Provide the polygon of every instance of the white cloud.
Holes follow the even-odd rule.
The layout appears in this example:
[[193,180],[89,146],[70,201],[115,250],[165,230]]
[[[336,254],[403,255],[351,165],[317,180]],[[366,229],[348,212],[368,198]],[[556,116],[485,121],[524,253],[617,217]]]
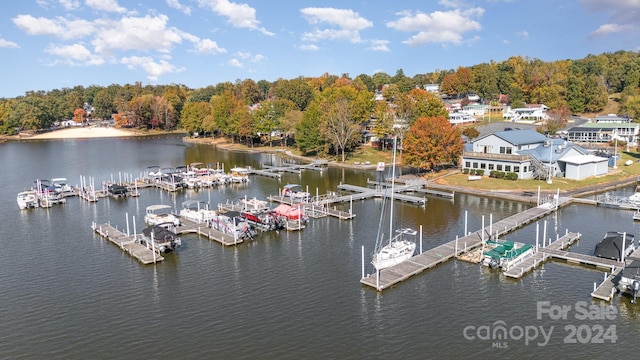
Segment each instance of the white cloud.
[[310,25],[325,25],[329,27],[324,29],[319,28],[311,32],[307,32],[303,34],[302,39],[306,41],[316,42],[324,39],[331,40],[345,40],[354,43],[361,42],[360,31],[373,26],[373,23],[365,18],[361,17],[358,13],[348,9],[324,8],[304,8],[299,10]]
[[198,0],[201,7],[209,8],[216,13],[227,18],[229,23],[236,28],[247,28],[257,30],[268,36],[274,35],[274,34],[259,26],[260,22],[256,18],[256,9],[246,4],[235,3],[227,0]]
[[105,62],[103,58],[93,54],[84,46],[80,44],[73,44],[71,45],[66,45],[62,46],[54,45],[50,45],[45,51],[49,53],[65,59],[69,65],[100,65]]
[[258,63],[266,60],[267,59],[264,55],[260,54],[257,54],[250,60],[254,63]]
[[633,31],[635,27],[631,25],[609,24],[603,24],[597,29],[589,34],[590,37],[602,37],[610,35],[615,33],[619,33],[625,31]]
[[238,52],[237,51],[236,56],[242,59],[246,59],[250,57],[251,57],[251,53],[245,52]]
[[116,50],[132,50],[141,51],[154,50],[160,52],[169,52],[174,44],[181,43],[182,39],[181,32],[174,28],[167,28],[167,23],[168,19],[166,15],[160,15],[152,17],[150,16],[140,17],[123,17],[119,21],[103,20],[97,20],[102,30],[98,32],[92,43],[97,54],[109,54]]
[[85,4],[90,7],[101,11],[121,13],[125,12],[127,10],[124,8],[119,6],[116,0],[85,0]]
[[479,8],[472,8],[464,10],[459,9],[448,11],[436,11],[430,14],[426,14],[421,12],[412,13],[408,11],[397,13],[399,17],[396,21],[387,22],[387,26],[396,30],[404,32],[417,32],[417,34],[402,42],[411,46],[419,46],[431,43],[440,43],[445,44],[449,43],[458,44],[462,43],[464,34],[471,31],[477,31],[481,30],[481,24],[474,19],[482,17],[485,9]]
[[528,39],[529,37],[529,33],[526,31],[519,31],[521,32],[517,32],[516,34],[521,37],[525,39]]
[[304,44],[299,47],[300,49],[308,51],[315,51],[319,50],[319,47],[317,45],[313,44]]
[[378,51],[389,52],[390,50],[388,46],[389,41],[385,40],[371,40],[370,42],[371,46],[367,49],[374,51]]
[[180,0],[166,0],[167,5],[172,8],[176,9],[188,15],[192,14],[191,13],[191,8],[188,6],[183,5],[178,1]]
[[59,2],[63,7],[66,10],[74,10],[79,8],[80,6],[80,2],[77,0],[59,0]]
[[240,68],[244,66],[243,65],[239,60],[234,58],[234,59],[229,60],[227,63],[231,66]]
[[72,39],[81,38],[91,34],[95,31],[94,24],[88,21],[80,19],[78,20],[70,20],[60,17],[54,19],[50,19],[41,17],[37,18],[30,15],[19,15],[12,19],[14,24],[30,35],[48,35],[57,37],[63,39]]
[[580,3],[588,10],[596,14],[609,14],[609,22],[600,26],[590,34],[590,37],[596,37],[605,36],[624,31],[637,31],[638,23],[640,16],[640,3],[636,0],[610,0],[606,1],[596,0],[580,0]]
[[17,43],[11,41],[5,40],[7,39],[0,38],[0,48],[17,48],[19,47]]
[[217,43],[216,42],[209,39],[201,39],[203,40],[198,40],[196,43],[196,49],[198,53],[208,53],[215,54],[226,53],[227,51],[226,49],[219,47]]
[[130,69],[142,68],[147,74],[147,78],[152,81],[157,81],[159,77],[163,75],[168,73],[172,73],[178,71],[175,66],[169,63],[165,60],[161,60],[157,62],[151,57],[147,56],[143,57],[135,56],[125,57],[120,60],[121,63],[125,65]]

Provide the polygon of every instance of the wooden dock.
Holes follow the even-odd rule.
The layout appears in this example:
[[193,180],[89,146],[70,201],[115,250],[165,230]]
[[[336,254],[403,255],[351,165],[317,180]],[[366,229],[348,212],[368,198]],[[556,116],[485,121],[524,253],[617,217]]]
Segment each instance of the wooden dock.
[[[624,267],[630,264],[633,260],[625,260],[624,263],[615,261],[616,265],[610,267],[611,273],[609,274],[605,273],[605,278],[603,282],[597,286],[594,282],[594,290],[591,294],[592,297],[598,299],[606,301],[611,301],[616,293],[616,288],[620,273],[623,271]],[[636,258],[640,257],[640,248],[638,248],[626,259],[632,258]]]
[[126,234],[109,224],[100,224],[92,223],[92,230],[102,237],[108,240],[139,261],[144,264],[150,264],[159,262],[165,259],[158,253],[152,249],[150,249],[136,241],[135,237]]
[[541,247],[531,256],[526,258],[505,271],[504,275],[511,278],[518,279],[539,266],[552,257],[562,258],[567,259],[576,259],[576,257],[566,256],[568,254],[580,255],[561,250],[568,247],[580,239],[581,234],[577,233],[567,232],[566,234],[545,247]]
[[426,251],[396,265],[366,276],[362,278],[360,282],[365,285],[372,287],[379,291],[389,288],[411,277],[446,261],[481,245],[483,240],[489,238],[489,234],[494,234],[498,236],[504,235],[551,213],[557,211],[557,206],[548,203],[535,207],[531,208],[506,218],[477,231]]
[[236,238],[232,235],[224,233],[218,230],[210,228],[203,224],[200,224],[190,220],[181,217],[181,224],[175,228],[175,232],[180,235],[185,234],[197,234],[205,237],[211,240],[216,241],[225,246],[234,246],[239,244],[243,242],[243,239]]

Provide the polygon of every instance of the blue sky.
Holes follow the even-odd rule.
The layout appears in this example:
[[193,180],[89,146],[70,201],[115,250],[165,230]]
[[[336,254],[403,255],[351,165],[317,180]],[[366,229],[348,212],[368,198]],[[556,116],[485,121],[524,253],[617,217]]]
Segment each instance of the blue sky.
[[96,85],[124,84],[138,81],[144,84],[184,84],[193,88],[246,79],[275,81],[279,78],[291,79],[300,76],[340,75],[346,73],[353,77],[363,73],[370,75],[380,71],[393,75],[401,68],[407,76],[501,60],[518,55],[549,61],[582,58],[588,55],[621,50],[640,51],[640,2],[636,0],[484,0],[326,1],[286,0],[281,1],[179,0],[22,0],[2,2],[0,20],[0,46],[1,66],[0,97],[17,97],[28,91]]

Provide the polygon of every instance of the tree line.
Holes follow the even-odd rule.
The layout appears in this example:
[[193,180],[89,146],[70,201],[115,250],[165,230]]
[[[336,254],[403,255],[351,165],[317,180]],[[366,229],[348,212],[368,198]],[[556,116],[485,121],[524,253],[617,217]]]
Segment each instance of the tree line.
[[[506,60],[447,70],[441,70],[409,77],[400,68],[393,76],[379,71],[372,76],[361,74],[353,78],[347,74],[277,80],[273,82],[245,79],[194,89],[179,84],[143,86],[139,81],[134,84],[66,88],[49,91],[31,91],[22,96],[10,99],[0,99],[0,133],[13,134],[20,130],[37,130],[49,128],[57,121],[64,119],[81,120],[88,114],[78,110],[90,103],[93,110],[90,115],[94,119],[113,119],[116,126],[151,129],[179,129],[208,136],[223,136],[250,146],[260,143],[272,145],[274,141],[298,148],[303,154],[334,155],[342,160],[362,143],[362,130],[366,129],[380,139],[380,147],[385,146],[385,139],[392,135],[408,139],[405,150],[428,142],[419,140],[430,135],[442,139],[460,131],[449,126],[437,134],[431,133],[438,130],[419,119],[428,118],[437,124],[439,118],[447,119],[448,114],[440,98],[422,89],[427,84],[439,84],[440,91],[454,97],[475,91],[486,103],[497,102],[500,94],[506,94],[512,107],[520,107],[528,103],[542,103],[561,113],[597,112],[605,108],[610,94],[621,93],[620,113],[637,119],[640,112],[640,57],[637,52],[620,51],[590,56],[578,60],[564,60],[549,62],[518,56]],[[416,154],[408,154],[407,158],[422,161],[421,167],[432,167],[452,159],[426,160]],[[375,101],[376,94],[382,95],[386,101]]]

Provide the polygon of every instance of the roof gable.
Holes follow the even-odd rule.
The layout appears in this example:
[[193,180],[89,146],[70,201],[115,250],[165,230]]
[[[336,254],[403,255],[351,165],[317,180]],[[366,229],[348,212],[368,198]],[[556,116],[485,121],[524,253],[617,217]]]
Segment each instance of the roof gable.
[[479,138],[476,141],[487,137],[492,135],[497,137],[516,146],[529,144],[542,143],[549,138],[534,130],[526,129],[520,130],[512,130],[500,131],[492,133]]

